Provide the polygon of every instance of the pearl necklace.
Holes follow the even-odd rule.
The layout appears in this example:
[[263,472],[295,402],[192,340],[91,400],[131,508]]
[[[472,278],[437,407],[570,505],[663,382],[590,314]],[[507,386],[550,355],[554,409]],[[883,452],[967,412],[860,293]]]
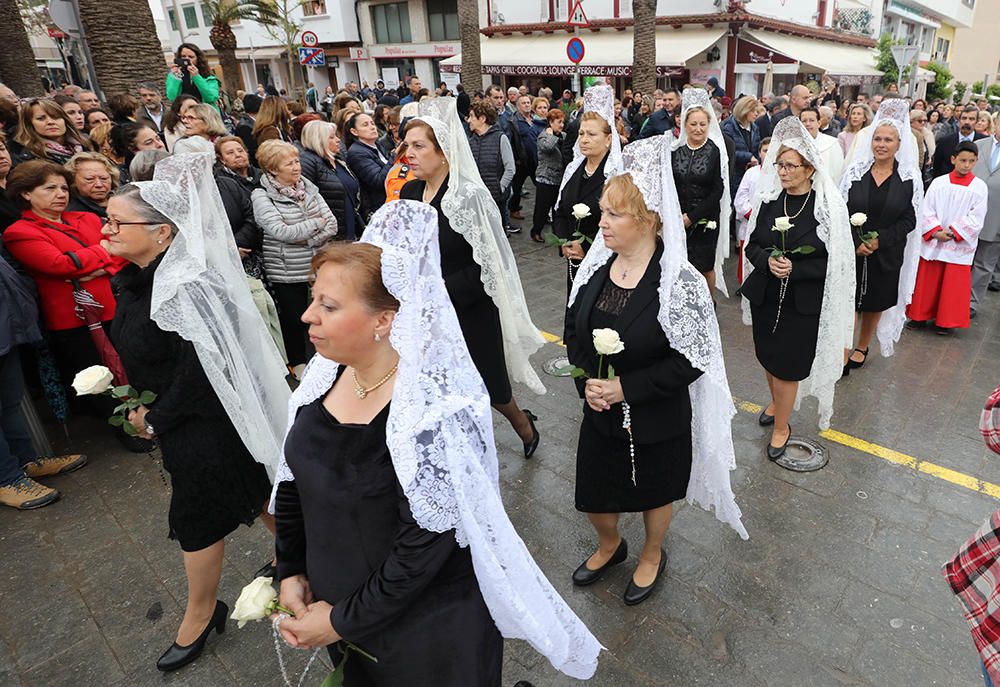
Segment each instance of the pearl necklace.
[[690,144],[690,142],[687,142],[686,145],[692,152],[699,150],[706,145],[709,139],[707,138],[699,145],[695,147]]
[[398,360],[385,376],[373,386],[366,388],[360,384],[356,374],[356,371],[352,369],[352,375],[355,387],[355,393],[360,399],[364,399],[371,393],[387,382],[396,372],[398,367]]
[[786,191],[785,197],[783,202],[783,206],[785,215],[789,220],[797,218],[804,210],[810,199],[812,193],[812,189],[811,187],[808,193],[807,192],[806,198],[798,212],[790,216],[787,205],[788,199],[788,194]]

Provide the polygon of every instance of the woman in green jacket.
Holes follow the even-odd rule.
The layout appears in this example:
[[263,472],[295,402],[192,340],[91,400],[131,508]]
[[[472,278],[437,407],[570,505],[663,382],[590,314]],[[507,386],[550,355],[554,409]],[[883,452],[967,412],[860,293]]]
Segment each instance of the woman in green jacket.
[[217,103],[220,91],[220,83],[217,77],[211,72],[204,54],[200,48],[190,43],[182,43],[176,51],[174,63],[166,77],[166,95],[168,100],[172,101],[183,93],[194,97],[201,102],[210,105],[218,110]]

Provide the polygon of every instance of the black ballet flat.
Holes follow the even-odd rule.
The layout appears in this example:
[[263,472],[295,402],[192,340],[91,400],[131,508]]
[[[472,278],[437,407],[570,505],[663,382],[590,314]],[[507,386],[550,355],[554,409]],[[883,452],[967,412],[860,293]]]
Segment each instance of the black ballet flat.
[[906,328],[912,330],[919,330],[923,329],[927,327],[929,323],[928,321],[924,321],[908,320],[905,325]]
[[532,457],[538,446],[540,439],[540,435],[535,425],[535,421],[539,418],[529,410],[523,409],[522,411],[528,419],[532,430],[533,435],[531,441],[523,443],[524,453],[524,457],[527,459]]
[[191,645],[180,647],[176,642],[157,660],[157,668],[164,673],[176,670],[194,661],[202,654],[208,637],[212,630],[216,630],[220,635],[225,631],[229,610],[227,605],[222,600],[217,600],[215,611],[208,625],[198,638]]
[[628,546],[626,541],[623,537],[616,551],[610,559],[600,568],[596,570],[592,570],[586,567],[586,560],[575,570],[572,576],[572,581],[575,586],[587,586],[596,582],[601,579],[607,570],[625,561],[628,555]]
[[773,415],[767,415],[766,409],[762,410],[758,417],[758,424],[761,426],[769,426],[774,424],[775,418]]
[[868,356],[869,348],[863,349],[855,348],[852,352],[861,352],[865,356],[863,360],[859,362],[852,360],[849,356],[847,366],[850,369],[858,369],[864,366]]
[[847,377],[849,376],[851,369],[847,363],[843,367],[842,374],[842,378]]
[[779,459],[785,454],[788,443],[791,437],[791,428],[789,424],[789,433],[784,444],[780,447],[773,447],[769,442],[766,450],[768,459],[773,462]]
[[659,582],[666,565],[667,555],[665,551],[661,547],[661,558],[658,567],[657,574],[653,581],[649,586],[642,587],[634,583],[634,579],[630,578],[628,585],[623,596],[624,603],[629,606],[640,604],[650,596]]
[[276,566],[273,562],[269,561],[262,566],[254,573],[253,578],[265,577],[274,579],[277,575],[277,570]]

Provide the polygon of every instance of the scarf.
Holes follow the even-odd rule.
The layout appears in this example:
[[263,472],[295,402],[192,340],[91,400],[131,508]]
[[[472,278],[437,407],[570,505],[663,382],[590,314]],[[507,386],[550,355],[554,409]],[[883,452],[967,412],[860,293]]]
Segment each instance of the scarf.
[[269,180],[275,189],[282,195],[298,202],[304,202],[306,195],[306,190],[303,178],[301,176],[294,186],[287,186],[281,183],[272,175],[268,173]]
[[64,162],[75,154],[83,151],[82,146],[74,143],[72,146],[67,146],[48,139],[45,142],[46,152],[52,157],[64,158]]

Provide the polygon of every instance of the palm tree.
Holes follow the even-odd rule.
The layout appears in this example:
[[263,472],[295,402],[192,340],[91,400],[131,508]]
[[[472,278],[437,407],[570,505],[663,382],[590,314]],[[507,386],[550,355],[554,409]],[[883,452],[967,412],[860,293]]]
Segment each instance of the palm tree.
[[467,92],[474,92],[482,88],[481,52],[478,4],[476,0],[458,0],[457,9],[461,40],[461,59],[462,81]]
[[134,0],[78,0],[80,15],[93,60],[93,64],[100,89],[106,95],[134,92],[138,84],[143,81],[162,82],[167,72],[167,66],[148,3]]
[[3,80],[18,96],[29,97],[43,95],[42,83],[35,62],[34,55],[26,29],[26,21],[21,17],[20,2],[0,2],[0,74]]
[[643,94],[652,93],[656,86],[656,0],[633,0],[633,52],[632,85],[633,90],[640,90]]
[[225,89],[234,97],[236,90],[243,88],[243,79],[235,54],[237,39],[231,28],[231,24],[237,21],[246,20],[267,24],[274,23],[278,20],[273,3],[268,0],[203,0],[202,6],[206,21],[211,24],[210,41],[217,52],[223,73]]

